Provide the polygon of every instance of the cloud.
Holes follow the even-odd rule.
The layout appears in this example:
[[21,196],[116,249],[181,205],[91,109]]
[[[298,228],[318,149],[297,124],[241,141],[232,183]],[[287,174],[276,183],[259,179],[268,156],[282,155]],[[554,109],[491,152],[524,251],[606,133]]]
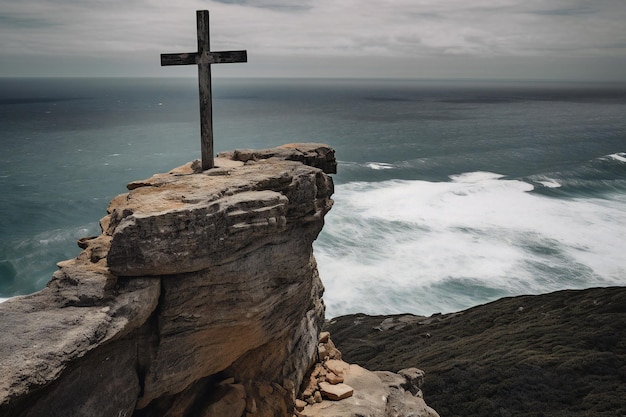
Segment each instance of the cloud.
[[597,9],[586,6],[581,5],[577,7],[573,7],[554,9],[547,9],[530,11],[529,13],[533,13],[538,15],[553,16],[567,16],[586,15],[593,14],[597,13]]
[[57,25],[54,22],[48,21],[42,18],[30,16],[24,16],[20,14],[14,14],[12,15],[0,15],[0,27],[7,29],[16,30],[20,30],[24,29],[29,30],[44,27],[52,28]]
[[515,0],[475,0],[471,2],[454,0],[375,0],[319,0],[307,2],[300,10],[282,9],[279,1],[229,1],[227,5],[221,0],[215,11],[228,22],[238,21],[237,30],[232,30],[218,22],[219,40],[233,39],[238,44],[251,43],[263,53],[347,56],[424,56],[446,54],[478,56],[508,56],[549,55],[580,56],[615,53],[614,46],[626,41],[626,32],[622,23],[626,17],[626,8],[619,3],[623,0],[599,2],[592,8],[576,0],[527,1]]
[[254,7],[257,8],[262,8],[279,11],[290,12],[296,12],[309,10],[311,8],[309,5],[303,4],[296,5],[292,4],[282,4],[278,1],[270,0],[269,1],[263,0],[213,0],[218,3],[229,4],[233,5],[234,4]]
[[209,9],[211,13],[211,41],[214,50],[247,49],[251,57],[298,57],[346,60],[370,57],[374,59],[438,59],[448,56],[489,59],[515,57],[613,58],[626,56],[626,8],[621,0],[599,0],[593,3],[581,0],[401,0],[305,0],[295,4],[290,0],[185,0],[174,2],[167,0],[113,0],[105,2],[93,0],[30,0],[26,2],[2,0],[0,14],[0,51],[7,56],[49,56],[60,55],[70,57],[119,57],[121,61],[142,55],[195,50],[195,9]]

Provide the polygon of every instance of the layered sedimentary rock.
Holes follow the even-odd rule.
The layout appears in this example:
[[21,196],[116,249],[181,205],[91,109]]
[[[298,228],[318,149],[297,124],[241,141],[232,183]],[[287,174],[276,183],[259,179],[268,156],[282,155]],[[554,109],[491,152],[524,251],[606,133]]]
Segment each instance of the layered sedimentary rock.
[[83,251],[74,259],[59,263],[59,269],[44,290],[0,304],[0,417],[102,416],[215,417],[370,416],[436,416],[419,395],[419,385],[407,375],[421,375],[419,370],[408,370],[406,374],[375,373],[342,362],[328,335],[318,339],[324,318],[323,291],[311,245],[323,227],[324,216],[332,206],[333,181],[327,174],[337,170],[333,150],[321,144],[296,144],[260,151],[235,151],[218,156],[215,169],[202,172],[197,162],[128,185],[129,192],[113,199],[101,223],[102,235],[78,241]]
[[63,262],[46,288],[36,294],[12,299],[0,305],[0,416],[201,416],[290,416],[297,388],[317,355],[318,336],[323,319],[322,287],[311,246],[323,226],[323,218],[332,205],[333,182],[326,174],[336,171],[333,149],[317,144],[297,144],[260,152],[240,151],[216,158],[217,168],[201,173],[194,163],[128,186],[129,192],[114,199],[101,223],[103,234],[79,242],[84,251],[75,259]]

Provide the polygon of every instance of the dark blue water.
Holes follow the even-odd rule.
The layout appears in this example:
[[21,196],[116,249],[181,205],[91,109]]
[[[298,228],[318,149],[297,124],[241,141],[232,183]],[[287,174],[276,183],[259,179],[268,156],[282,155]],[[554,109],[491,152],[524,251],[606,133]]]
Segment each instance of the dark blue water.
[[[626,244],[626,85],[586,85],[527,83],[492,83],[360,80],[220,80],[214,80],[215,151],[239,148],[264,148],[297,141],[326,142],[335,148],[340,162],[334,206],[315,248],[321,275],[327,289],[325,297],[329,316],[358,311],[373,313],[453,311],[507,295],[626,283],[623,255]],[[171,169],[199,156],[199,130],[196,81],[192,79],[0,79],[0,298],[42,289],[55,269],[55,262],[76,256],[75,239],[99,233],[97,222],[112,197],[125,191],[125,183]]]

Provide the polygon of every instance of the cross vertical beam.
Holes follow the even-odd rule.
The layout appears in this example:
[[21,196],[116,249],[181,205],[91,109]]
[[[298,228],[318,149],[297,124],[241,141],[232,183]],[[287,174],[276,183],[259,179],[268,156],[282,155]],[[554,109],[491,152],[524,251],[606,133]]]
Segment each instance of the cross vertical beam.
[[212,102],[211,65],[207,59],[210,52],[209,11],[197,11],[197,48],[199,57],[198,62],[199,95],[200,117],[201,139],[201,152],[202,170],[206,170],[214,167],[214,161],[213,157],[214,153],[213,132],[212,107]]
[[209,14],[208,10],[200,10],[196,12],[197,18],[197,52],[173,54],[161,54],[161,66],[180,65],[189,65],[194,64],[198,65],[199,98],[200,110],[201,138],[202,169],[207,170],[214,167],[212,104],[211,71],[211,64],[224,63],[247,62],[247,51],[232,51],[210,52]]

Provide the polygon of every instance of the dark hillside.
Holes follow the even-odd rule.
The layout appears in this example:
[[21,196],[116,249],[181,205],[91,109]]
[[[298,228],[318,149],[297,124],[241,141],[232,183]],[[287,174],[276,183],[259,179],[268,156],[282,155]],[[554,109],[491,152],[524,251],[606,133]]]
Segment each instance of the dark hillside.
[[523,296],[503,299],[457,313],[424,317],[408,315],[392,316],[353,315],[336,318],[327,323],[327,329],[346,360],[374,370],[397,370],[414,365],[426,371],[426,381],[423,389],[426,401],[444,417],[460,416],[626,416],[626,287],[563,291],[537,296]]

